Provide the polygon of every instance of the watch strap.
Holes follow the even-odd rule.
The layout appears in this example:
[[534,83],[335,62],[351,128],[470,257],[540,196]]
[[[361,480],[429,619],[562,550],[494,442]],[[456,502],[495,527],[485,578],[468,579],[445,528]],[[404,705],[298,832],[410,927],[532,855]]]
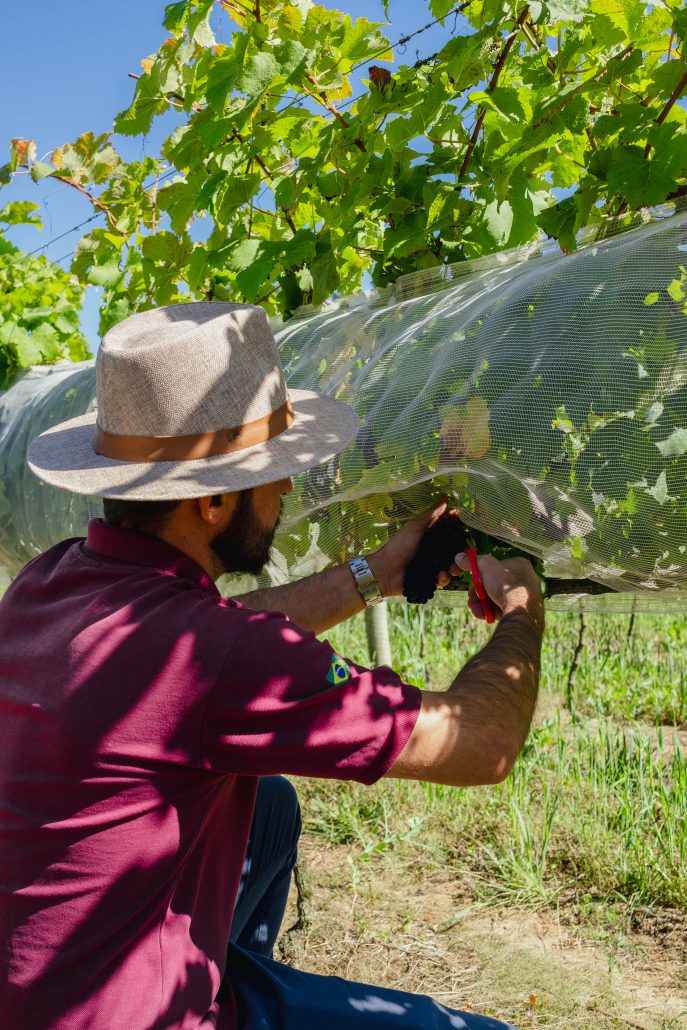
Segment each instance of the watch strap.
[[371,569],[365,557],[361,556],[357,556],[349,561],[349,566],[355,579],[357,588],[368,608],[384,600],[383,596],[375,579]]

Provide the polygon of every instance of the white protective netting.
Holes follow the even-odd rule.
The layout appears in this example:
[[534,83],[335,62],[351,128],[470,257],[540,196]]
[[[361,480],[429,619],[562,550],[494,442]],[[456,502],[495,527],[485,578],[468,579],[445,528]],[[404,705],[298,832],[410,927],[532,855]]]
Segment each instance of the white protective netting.
[[[551,580],[592,580],[612,593],[556,596],[550,604],[581,610],[687,610],[687,211],[668,209],[647,214],[630,228],[596,240],[590,234],[572,256],[548,243],[405,277],[385,291],[343,299],[318,312],[308,311],[275,329],[289,385],[316,389],[352,404],[364,424],[357,441],[331,463],[299,478],[289,499],[265,583],[297,578],[384,541],[387,529],[418,512],[442,490],[448,492],[472,527],[533,554]],[[12,571],[31,554],[66,535],[82,532],[88,514],[100,510],[98,503],[72,497],[38,483],[23,462],[28,441],[46,427],[87,410],[94,398],[94,369],[88,364],[32,371],[0,398],[0,467],[5,498],[0,497],[0,558]],[[460,600],[460,594],[444,590],[434,600],[450,604]]]

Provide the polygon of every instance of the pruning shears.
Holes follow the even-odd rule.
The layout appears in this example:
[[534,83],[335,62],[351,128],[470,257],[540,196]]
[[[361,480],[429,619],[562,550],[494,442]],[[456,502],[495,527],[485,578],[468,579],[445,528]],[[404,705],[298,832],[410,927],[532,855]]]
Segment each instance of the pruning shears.
[[[491,602],[484,587],[480,574],[477,561],[477,550],[473,547],[466,547],[466,554],[469,560],[474,589],[481,604],[486,623],[492,625],[495,621],[495,617]],[[468,544],[474,542],[468,538]]]

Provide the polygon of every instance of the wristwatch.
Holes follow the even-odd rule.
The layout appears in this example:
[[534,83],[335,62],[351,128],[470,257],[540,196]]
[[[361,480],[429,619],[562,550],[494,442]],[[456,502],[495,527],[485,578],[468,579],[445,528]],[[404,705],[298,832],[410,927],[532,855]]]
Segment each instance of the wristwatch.
[[357,588],[363,599],[367,607],[373,606],[384,600],[383,596],[376,581],[366,558],[362,556],[358,556],[348,561],[349,566],[355,579]]

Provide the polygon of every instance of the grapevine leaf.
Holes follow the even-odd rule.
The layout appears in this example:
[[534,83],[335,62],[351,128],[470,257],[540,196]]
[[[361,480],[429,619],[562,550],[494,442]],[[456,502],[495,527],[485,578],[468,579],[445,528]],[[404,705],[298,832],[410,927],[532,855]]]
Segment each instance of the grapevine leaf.
[[196,4],[195,10],[187,15],[186,22],[186,27],[189,37],[197,44],[202,47],[210,47],[215,45],[216,41],[209,23],[214,0],[200,0]]
[[158,81],[150,74],[144,74],[138,79],[133,101],[129,108],[119,113],[114,120],[114,131],[124,136],[130,136],[148,133],[155,115],[164,113],[169,107],[168,99],[162,91]]
[[20,367],[28,367],[32,365],[41,363],[43,356],[39,344],[29,333],[20,328],[15,334],[12,342],[17,354],[18,362]]
[[430,9],[435,18],[442,19],[452,10],[455,5],[454,0],[430,0]]
[[256,301],[262,292],[266,292],[269,287],[270,277],[274,263],[272,259],[263,259],[252,263],[237,275],[236,281],[246,302],[252,303]]
[[378,29],[378,23],[373,23],[362,17],[351,22],[350,16],[344,16],[344,34],[339,48],[341,56],[350,64],[363,62],[373,58],[380,60],[392,60],[393,56],[388,39]]
[[504,246],[510,235],[513,222],[513,209],[508,201],[499,202],[495,199],[485,206],[483,216],[483,222],[489,234],[492,238],[497,248]]
[[608,185],[611,192],[619,193],[627,199],[632,206],[637,208],[661,203],[674,188],[676,180],[687,168],[687,135],[673,140],[670,147],[656,152],[650,157],[645,157],[643,149],[638,146],[622,146],[617,148],[615,160],[611,162],[608,171]]
[[19,167],[27,167],[35,160],[36,152],[36,144],[35,140],[19,138],[13,138],[11,141],[11,169],[13,173]]
[[279,66],[275,57],[271,53],[261,52],[249,59],[239,75],[235,85],[235,89],[252,96],[261,95],[268,87],[273,79],[279,72]]
[[180,35],[183,31],[186,23],[187,12],[190,5],[189,0],[180,0],[180,2],[172,3],[166,6],[164,13],[163,22],[164,27],[176,36]]
[[87,274],[87,280],[90,284],[98,286],[109,287],[114,286],[120,279],[122,275],[118,262],[114,259],[102,264],[92,265]]
[[581,22],[590,4],[590,0],[547,0],[547,5],[549,12],[551,22],[567,21],[574,22]]
[[307,66],[309,58],[309,50],[297,40],[287,40],[275,48],[274,53],[279,66],[279,72],[287,82],[295,82],[300,79]]
[[39,205],[29,201],[16,201],[6,204],[0,211],[0,221],[10,225],[32,225],[42,229],[42,223],[40,218],[34,214],[41,209]]
[[264,242],[257,239],[247,239],[242,241],[231,250],[227,263],[228,267],[236,271],[241,271],[246,269],[255,263],[261,251],[264,253]]
[[30,175],[33,180],[36,183],[51,175],[55,172],[55,168],[51,165],[45,162],[39,161],[34,161],[31,167]]
[[457,36],[448,42],[442,52],[442,57],[446,62],[446,70],[451,82],[452,88],[457,92],[474,83],[480,81],[483,76],[481,57],[484,40],[480,32],[466,36]]
[[645,492],[654,498],[661,507],[669,498],[666,475],[665,469],[659,475],[654,486],[646,489]]
[[561,247],[564,251],[570,252],[574,250],[576,246],[577,216],[577,205],[574,197],[567,197],[556,205],[547,208],[539,214],[537,221],[540,227],[551,237],[558,240]]
[[667,458],[680,456],[687,453],[687,430],[683,427],[678,427],[664,440],[656,443],[657,448],[663,456]]

